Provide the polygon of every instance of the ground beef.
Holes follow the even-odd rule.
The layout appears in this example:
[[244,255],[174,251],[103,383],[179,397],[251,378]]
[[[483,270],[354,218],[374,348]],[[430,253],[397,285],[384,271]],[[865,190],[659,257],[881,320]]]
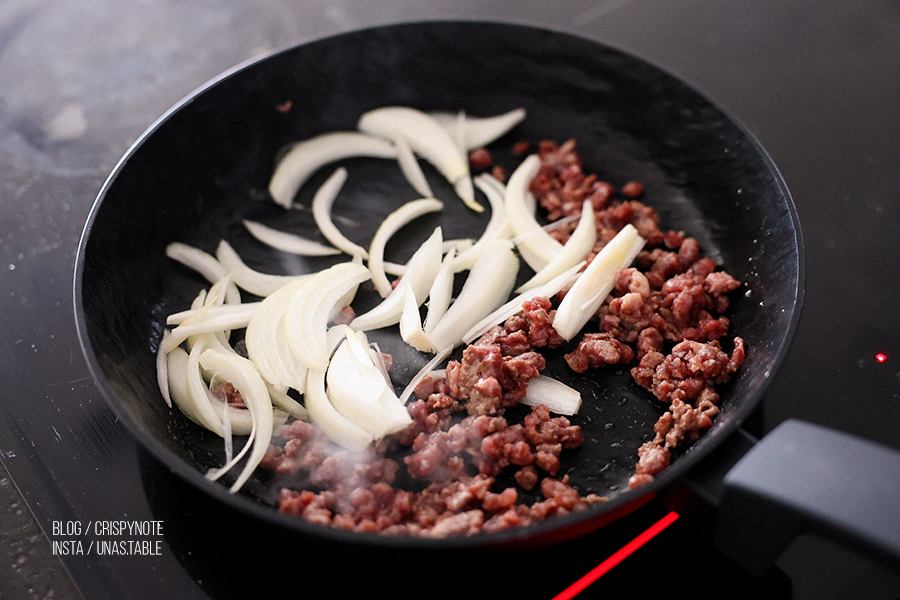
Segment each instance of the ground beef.
[[[492,328],[448,365],[441,376],[425,376],[417,386],[408,407],[413,423],[362,454],[336,449],[315,427],[299,420],[281,428],[284,443],[271,446],[261,465],[285,477],[303,477],[309,490],[297,491],[284,487],[279,496],[279,509],[314,523],[351,530],[424,537],[441,537],[497,531],[580,510],[604,498],[582,494],[559,475],[565,452],[583,445],[581,428],[564,417],[551,415],[546,406],[536,406],[518,423],[508,422],[507,411],[525,395],[527,384],[546,367],[545,353],[561,347],[568,367],[579,373],[609,365],[629,366],[632,378],[666,408],[653,427],[653,437],[640,447],[630,487],[644,485],[672,463],[674,450],[699,437],[718,412],[716,387],[726,382],[742,364],[746,350],[742,339],[734,336],[730,355],[722,346],[731,324],[724,314],[730,305],[729,296],[741,284],[702,254],[699,243],[682,232],[661,229],[657,212],[639,200],[647,192],[641,182],[629,181],[619,189],[585,172],[574,139],[561,144],[544,140],[538,147],[542,167],[529,188],[550,220],[577,217],[588,199],[596,214],[597,240],[588,261],[628,223],[647,241],[634,266],[618,271],[614,288],[578,340],[566,343],[552,326],[557,298],[536,297],[524,303],[521,313]],[[468,156],[473,169],[496,167],[488,150],[478,149]],[[551,231],[563,244],[575,228],[575,218]],[[539,490],[543,499],[528,504],[521,499],[526,490]],[[498,477],[511,473],[513,486],[500,486]],[[520,141],[515,152],[530,152],[530,145]],[[396,485],[401,475],[417,485]]]

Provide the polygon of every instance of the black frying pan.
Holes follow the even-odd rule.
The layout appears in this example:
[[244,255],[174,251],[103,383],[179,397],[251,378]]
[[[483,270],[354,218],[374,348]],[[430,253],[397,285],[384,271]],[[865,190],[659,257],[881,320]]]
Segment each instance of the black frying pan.
[[[119,164],[100,193],[84,232],[77,264],[75,300],[82,343],[101,390],[120,419],[160,462],[206,493],[264,523],[311,538],[365,546],[429,548],[515,547],[553,542],[593,530],[680,481],[726,442],[756,407],[784,355],[799,318],[804,272],[800,231],[790,197],[774,165],[749,134],[721,109],[680,80],[633,56],[569,35],[521,26],[479,23],[416,23],[349,33],[281,51],[231,71],[190,96],[153,125]],[[354,534],[322,528],[278,513],[274,507],[279,481],[259,472],[237,496],[203,478],[204,472],[223,463],[222,442],[164,405],[155,380],[154,353],[166,314],[184,308],[205,283],[164,256],[165,245],[176,239],[213,251],[220,238],[228,239],[254,268],[274,273],[321,268],[323,261],[298,259],[262,246],[241,229],[241,219],[252,218],[315,237],[309,212],[283,210],[272,203],[265,190],[277,156],[287,143],[327,131],[353,128],[362,111],[390,103],[486,116],[525,106],[529,118],[511,134],[494,145],[496,159],[510,171],[518,159],[509,151],[514,141],[577,138],[587,169],[616,185],[638,179],[646,185],[645,200],[660,212],[664,225],[698,238],[704,251],[744,284],[732,300],[732,333],[744,337],[750,352],[738,375],[722,389],[721,411],[711,428],[650,485],[628,492],[627,480],[634,471],[637,448],[652,435],[652,425],[665,407],[632,382],[626,370],[593,370],[582,376],[553,370],[585,391],[586,402],[576,421],[584,429],[586,444],[565,457],[571,481],[583,491],[610,496],[610,501],[582,513],[503,533],[437,541]],[[360,225],[347,234],[364,244],[386,213],[415,196],[392,161],[358,159],[347,163],[351,177],[334,210]],[[446,237],[475,236],[487,220],[465,209],[434,171],[429,171],[437,196],[446,200],[443,214],[414,228],[388,250],[394,260],[404,260],[440,219]],[[378,339],[395,357],[394,380],[403,381],[425,362],[386,334]],[[298,197],[307,207],[312,189],[328,174],[323,172]]]

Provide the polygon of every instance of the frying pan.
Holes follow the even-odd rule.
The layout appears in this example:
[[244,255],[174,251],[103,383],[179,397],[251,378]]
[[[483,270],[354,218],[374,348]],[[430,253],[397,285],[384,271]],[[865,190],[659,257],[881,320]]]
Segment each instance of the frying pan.
[[[804,273],[801,233],[789,194],[775,166],[750,134],[721,108],[672,75],[627,53],[563,33],[519,25],[473,22],[421,22],[356,31],[278,51],[227,72],[189,96],[154,123],[121,160],[101,190],[84,230],[77,260],[75,300],[80,340],[98,385],[116,415],[156,459],[201,491],[265,524],[305,538],[355,546],[401,549],[500,549],[549,544],[596,529],[651,498],[731,467],[741,424],[753,412],[785,354],[799,319]],[[645,183],[645,200],[659,211],[663,225],[697,238],[705,253],[743,283],[730,308],[731,333],[745,338],[748,358],[731,382],[721,387],[721,411],[711,428],[649,485],[629,491],[638,447],[653,435],[652,426],[665,407],[631,381],[627,369],[593,370],[578,376],[551,362],[550,373],[583,390],[585,403],[575,422],[583,427],[585,446],[564,456],[565,472],[580,490],[608,496],[610,500],[579,513],[500,533],[436,540],[409,539],[337,531],[279,514],[274,506],[281,482],[260,469],[239,494],[229,494],[225,485],[204,480],[204,472],[223,463],[222,441],[164,405],[155,380],[154,355],[167,314],[185,308],[206,282],[165,257],[165,245],[176,240],[213,252],[220,239],[228,240],[252,268],[271,273],[293,273],[322,268],[324,259],[302,259],[262,246],[241,227],[245,217],[316,238],[309,210],[278,208],[267,195],[267,184],[280,152],[292,142],[326,131],[353,129],[361,112],[386,104],[487,116],[524,106],[528,119],[492,146],[495,160],[510,172],[519,159],[510,151],[514,142],[576,138],[587,169],[617,186],[634,179]],[[349,237],[364,245],[386,214],[415,195],[393,163],[379,159],[353,159],[345,163],[351,176],[334,207]],[[477,236],[487,219],[454,202],[452,188],[425,164],[437,197],[445,200],[445,210],[406,228],[388,249],[388,259],[403,262],[438,222],[447,238]],[[740,524],[747,502],[763,507],[768,496],[736,478],[735,470],[703,488]],[[372,334],[394,358],[393,379],[404,383],[428,358],[407,350],[394,332]],[[311,192],[328,174],[325,169],[300,192],[297,203],[308,208]],[[821,522],[799,508],[802,518],[786,518],[785,531],[795,533],[797,523]],[[889,542],[869,544],[882,556],[895,556]],[[376,301],[362,290],[360,304]]]

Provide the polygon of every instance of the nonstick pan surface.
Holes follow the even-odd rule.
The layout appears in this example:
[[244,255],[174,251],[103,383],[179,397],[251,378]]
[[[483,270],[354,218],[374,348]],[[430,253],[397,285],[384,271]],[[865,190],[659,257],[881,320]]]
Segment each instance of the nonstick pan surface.
[[[392,547],[496,547],[548,543],[594,529],[673,483],[717,447],[753,411],[784,355],[798,320],[802,293],[803,265],[800,230],[788,192],[771,160],[741,125],[688,84],[633,55],[567,34],[518,25],[466,22],[426,22],[381,27],[339,35],[280,51],[237,68],[202,87],[153,124],[119,163],[99,194],[83,234],[77,265],[75,299],[82,345],[102,392],[123,424],[167,467],[211,496],[274,527],[323,540]],[[323,528],[277,513],[276,498],[282,482],[260,469],[239,494],[229,494],[225,485],[204,480],[204,473],[224,462],[223,442],[164,404],[155,379],[155,352],[167,314],[186,308],[206,281],[165,257],[165,245],[178,240],[214,253],[218,241],[226,238],[253,268],[270,273],[297,273],[323,267],[325,259],[301,259],[263,246],[244,230],[242,219],[252,219],[312,237],[317,236],[308,208],[313,189],[332,171],[324,168],[298,195],[299,209],[287,211],[273,204],[266,190],[276,160],[287,144],[327,131],[353,129],[361,112],[386,104],[487,116],[524,106],[528,119],[490,148],[509,174],[520,159],[510,150],[516,141],[577,139],[586,169],[617,187],[633,179],[645,183],[644,201],[658,210],[664,228],[683,230],[743,285],[732,297],[731,334],[745,338],[748,359],[731,382],[721,388],[720,412],[711,428],[651,484],[629,492],[638,447],[653,436],[652,426],[666,407],[631,381],[628,369],[593,369],[579,376],[550,361],[549,372],[583,391],[585,401],[574,422],[584,428],[585,446],[564,456],[564,472],[583,493],[593,492],[611,499],[584,512],[501,533],[435,541],[355,534]],[[350,177],[334,207],[349,237],[365,246],[381,219],[404,202],[417,198],[392,160],[354,159],[346,162]],[[441,215],[417,220],[388,249],[388,259],[403,263],[438,223],[448,238],[477,236],[489,217],[467,210],[437,173],[424,165],[436,195],[446,203]],[[401,386],[428,359],[408,350],[391,331],[372,335],[394,359],[393,378]],[[375,296],[364,292],[359,304],[375,303]]]

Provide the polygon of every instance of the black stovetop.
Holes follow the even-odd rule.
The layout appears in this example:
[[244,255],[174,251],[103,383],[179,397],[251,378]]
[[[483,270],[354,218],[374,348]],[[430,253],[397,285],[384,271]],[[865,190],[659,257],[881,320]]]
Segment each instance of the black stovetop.
[[[806,245],[807,286],[802,319],[792,347],[752,424],[760,436],[789,417],[822,424],[900,449],[900,246],[896,234],[900,219],[900,4],[892,1],[846,2],[582,0],[552,5],[537,0],[452,3],[435,0],[373,3],[253,0],[202,3],[9,0],[0,9],[0,247],[3,288],[0,297],[0,459],[10,478],[2,477],[0,597],[33,598],[81,593],[85,598],[268,598],[285,588],[319,585],[339,592],[425,585],[459,594],[468,589],[484,566],[440,565],[427,574],[410,574],[406,564],[322,548],[279,546],[278,537],[211,503],[148,456],[116,420],[96,389],[76,340],[72,296],[75,249],[89,209],[107,174],[139,134],[171,105],[216,74],[261,52],[328,34],[380,23],[435,18],[478,18],[547,25],[631,51],[686,79],[734,115],[758,138],[780,169],[797,205]],[[721,597],[723,586],[771,598],[896,598],[900,593],[900,577],[831,542],[801,536],[765,578],[756,578],[731,564],[681,519],[589,588],[584,596],[631,588],[638,596]],[[551,598],[667,512],[654,502],[592,535],[548,550],[495,558],[489,590]],[[162,520],[164,534],[141,539],[161,542],[158,556],[52,556],[51,542],[72,538],[52,527],[80,521]],[[665,576],[677,564],[690,565],[688,577]]]

